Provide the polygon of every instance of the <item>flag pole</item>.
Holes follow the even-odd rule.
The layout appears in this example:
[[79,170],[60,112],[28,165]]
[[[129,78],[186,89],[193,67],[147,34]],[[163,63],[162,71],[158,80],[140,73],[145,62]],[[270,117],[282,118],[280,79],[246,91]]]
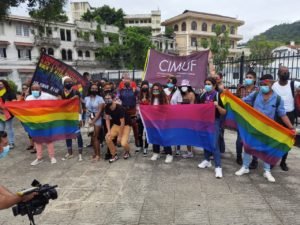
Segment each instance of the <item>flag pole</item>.
[[145,78],[146,71],[148,64],[150,52],[151,48],[148,48],[147,52],[146,61],[145,59],[144,69],[142,77],[142,80],[146,79]]

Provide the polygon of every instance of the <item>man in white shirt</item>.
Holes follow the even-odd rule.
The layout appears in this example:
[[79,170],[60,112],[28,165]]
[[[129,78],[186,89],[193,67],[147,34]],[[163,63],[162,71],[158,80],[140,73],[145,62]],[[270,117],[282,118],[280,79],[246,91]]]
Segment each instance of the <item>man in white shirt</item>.
[[[283,66],[281,66],[278,71],[279,80],[274,83],[272,87],[273,91],[277,94],[283,99],[284,103],[284,107],[287,115],[292,124],[294,125],[295,119],[295,111],[294,94],[295,90],[300,87],[300,82],[294,81],[290,81],[289,78],[290,74],[288,68]],[[288,153],[284,155],[281,161],[280,166],[283,171],[288,171],[288,167],[286,163],[286,161]],[[284,126],[285,126],[279,118],[278,122]]]

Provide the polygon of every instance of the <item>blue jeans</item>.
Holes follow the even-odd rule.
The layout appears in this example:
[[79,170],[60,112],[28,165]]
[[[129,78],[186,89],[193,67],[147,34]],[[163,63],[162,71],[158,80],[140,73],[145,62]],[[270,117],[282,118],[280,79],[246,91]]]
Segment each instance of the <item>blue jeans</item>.
[[[244,151],[243,158],[243,167],[244,167],[248,169],[252,159],[252,156],[249,154],[245,152]],[[264,163],[264,169],[265,171],[269,171],[270,173],[270,164],[269,164],[265,162]]]
[[0,121],[0,131],[5,131],[6,127],[8,131],[7,130],[8,136],[9,144],[14,144],[14,136],[13,121],[13,117],[12,119],[5,121],[6,122]]
[[[78,133],[77,134],[77,138],[78,148],[79,154],[82,154],[83,144],[83,140],[80,132]],[[68,151],[68,153],[72,155],[73,154],[72,149],[72,139],[66,139],[66,143]]]
[[214,156],[215,168],[221,167],[221,156],[219,142],[220,123],[220,122],[219,118],[218,120],[217,118],[215,121],[215,138],[214,138],[216,149],[212,152],[204,149],[204,152],[205,160],[210,161],[210,157],[213,155]]

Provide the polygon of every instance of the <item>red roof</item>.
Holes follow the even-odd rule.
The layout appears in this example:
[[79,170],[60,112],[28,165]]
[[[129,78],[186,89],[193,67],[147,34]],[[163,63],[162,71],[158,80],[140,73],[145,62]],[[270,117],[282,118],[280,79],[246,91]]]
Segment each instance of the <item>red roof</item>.
[[19,42],[14,42],[15,45],[18,46],[32,47],[34,46],[33,43]]
[[9,73],[13,71],[10,69],[0,69],[0,72],[5,73]]
[[1,46],[5,45],[6,46],[10,44],[10,42],[6,41],[1,41],[0,39],[0,45],[3,45]]

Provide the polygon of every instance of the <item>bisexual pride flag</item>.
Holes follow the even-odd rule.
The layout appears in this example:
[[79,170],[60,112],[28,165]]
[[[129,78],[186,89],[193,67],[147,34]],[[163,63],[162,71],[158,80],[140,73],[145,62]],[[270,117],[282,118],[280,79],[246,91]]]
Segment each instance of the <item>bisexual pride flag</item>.
[[215,146],[215,124],[215,107],[213,103],[210,104],[202,104],[180,105],[160,105],[156,106],[142,105],[140,107],[140,112],[146,132],[148,141],[149,143],[164,146],[189,145],[192,146],[201,147],[214,152]]

